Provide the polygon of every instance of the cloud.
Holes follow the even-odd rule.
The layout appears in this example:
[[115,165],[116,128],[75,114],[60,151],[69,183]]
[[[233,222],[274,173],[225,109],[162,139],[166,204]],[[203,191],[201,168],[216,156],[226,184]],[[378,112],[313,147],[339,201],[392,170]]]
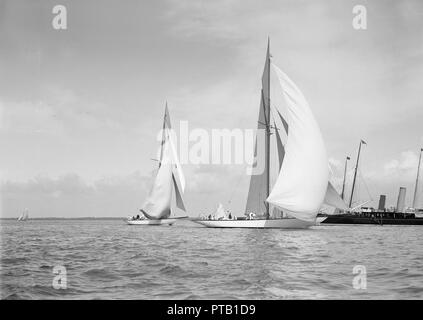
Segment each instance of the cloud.
[[329,157],[329,164],[330,170],[332,174],[332,175],[336,175],[343,171],[343,163],[339,160],[333,157]]
[[170,30],[174,36],[186,38],[196,37],[199,39],[206,34],[206,35],[215,39],[224,40],[235,40],[240,38],[243,34],[241,25],[233,20],[235,11],[238,19],[241,18],[239,14],[240,2],[231,0],[227,1],[195,1],[185,0],[181,1],[173,0],[168,1],[167,9],[164,14],[164,17],[175,22],[174,27]]
[[63,124],[55,118],[56,116],[54,109],[50,106],[42,102],[33,102],[29,101],[15,102],[2,102],[1,103],[2,116],[1,129],[9,134],[14,133],[45,133],[58,135],[62,135],[64,130]]
[[1,186],[1,196],[2,200],[1,217],[14,217],[26,207],[29,208],[32,217],[59,217],[100,216],[113,217],[126,216],[137,211],[142,204],[148,192],[152,182],[152,177],[142,176],[138,171],[126,176],[115,176],[105,177],[89,184],[76,174],[69,174],[54,178],[46,176],[38,176],[30,180],[22,182],[4,181]]
[[57,197],[63,195],[88,194],[92,193],[94,189],[88,185],[76,174],[70,174],[54,179],[44,176],[38,176],[26,182],[15,182],[7,181],[2,186],[2,192],[4,196],[28,195],[53,197]]
[[416,173],[418,162],[418,154],[411,150],[401,152],[399,158],[389,160],[383,165],[385,177],[389,178],[405,180],[411,180]]
[[249,180],[245,170],[245,166],[237,165],[200,165],[194,167],[189,173],[191,178],[188,181],[188,190],[191,190],[197,193],[224,193],[228,190],[241,187],[236,182],[240,180]]
[[[155,172],[153,171],[150,176],[145,176],[138,172],[127,175],[119,175],[104,177],[89,183],[77,174],[67,174],[54,178],[39,175],[27,181],[4,181],[0,187],[2,205],[0,215],[6,218],[15,217],[25,208],[29,208],[31,217],[72,217],[89,216],[122,217],[136,213],[143,203],[152,185]],[[185,168],[185,174],[187,178],[187,187],[184,196],[189,215],[196,216],[200,212],[207,212],[215,207],[220,201],[230,208],[236,209],[245,205],[246,194],[248,186],[249,177],[245,175],[245,168],[241,166],[227,166],[204,165]]]
[[122,128],[121,124],[117,121],[118,117],[114,114],[110,113],[110,107],[98,101],[90,101],[77,96],[72,90],[55,85],[48,84],[44,86],[39,94],[39,99],[14,101],[8,100],[0,100],[1,116],[1,129],[9,133],[41,133],[57,135],[72,134],[79,131],[90,132],[99,128],[116,129]]

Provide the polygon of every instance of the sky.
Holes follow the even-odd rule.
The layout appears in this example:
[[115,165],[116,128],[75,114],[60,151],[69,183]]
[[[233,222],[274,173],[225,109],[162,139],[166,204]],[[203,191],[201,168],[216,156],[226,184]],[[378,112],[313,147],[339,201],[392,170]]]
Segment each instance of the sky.
[[[406,204],[411,206],[420,147],[423,147],[423,108],[421,96],[423,83],[423,3],[418,0],[328,1],[174,0],[142,1],[54,1],[6,0],[0,2],[0,166],[1,191],[0,216],[16,217],[27,207],[32,217],[126,216],[138,211],[149,191],[157,163],[152,161],[158,149],[157,135],[162,125],[164,106],[167,100],[173,127],[177,129],[180,121],[187,121],[191,129],[256,128],[260,97],[261,79],[268,36],[273,61],[290,76],[306,96],[322,132],[333,171],[332,180],[340,192],[345,156],[350,156],[347,190],[351,185],[352,172],[360,139],[366,140],[360,161],[359,197],[373,199],[370,205],[376,206],[380,194],[387,195],[387,205],[396,205],[399,187],[407,187]],[[212,212],[220,202],[236,214],[243,215],[249,179],[245,174],[245,165],[206,165],[185,164],[183,168],[187,182],[185,198],[189,216]],[[352,27],[353,7],[359,3],[367,8],[367,30],[357,30]],[[52,8],[59,3],[67,8],[67,30],[54,30]]]

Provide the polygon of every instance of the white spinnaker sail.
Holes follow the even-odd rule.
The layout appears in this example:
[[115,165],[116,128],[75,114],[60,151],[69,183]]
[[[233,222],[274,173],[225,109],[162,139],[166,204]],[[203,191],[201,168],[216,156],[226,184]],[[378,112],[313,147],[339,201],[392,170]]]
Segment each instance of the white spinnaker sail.
[[324,201],[324,203],[330,206],[343,210],[348,210],[348,207],[344,201],[340,196],[336,190],[331,183],[332,182],[328,182],[327,189]]
[[275,65],[272,63],[282,88],[283,95],[286,101],[288,118],[289,132],[287,142],[285,146],[285,155],[279,175],[275,184],[267,200],[270,203],[282,209],[288,210],[292,216],[301,220],[308,221],[315,221],[318,212],[324,200],[327,188],[329,175],[328,170],[328,160],[325,145],[318,125],[303,94],[287,75]]
[[172,161],[170,151],[170,147],[168,141],[166,140],[163,145],[162,152],[162,161],[158,170],[152,189],[143,206],[142,211],[145,216],[150,219],[161,219],[169,217],[171,212],[172,184],[173,186]]

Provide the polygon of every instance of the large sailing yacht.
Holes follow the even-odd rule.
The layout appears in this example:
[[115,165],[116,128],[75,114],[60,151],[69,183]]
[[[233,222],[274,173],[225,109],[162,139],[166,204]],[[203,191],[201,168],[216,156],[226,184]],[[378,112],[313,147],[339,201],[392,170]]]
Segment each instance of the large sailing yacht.
[[[264,159],[264,171],[258,174],[251,175],[249,190],[244,216],[240,217],[217,219],[198,219],[192,220],[207,227],[236,228],[307,228],[316,224],[317,213],[324,202],[336,207],[345,208],[345,204],[328,180],[329,176],[328,161],[325,145],[318,125],[303,94],[295,84],[284,72],[271,62],[270,46],[268,41],[265,65],[263,74],[258,124],[258,130],[265,130],[264,149],[259,144],[264,142],[256,136],[255,147],[255,159]],[[286,106],[287,119],[270,103],[270,71],[272,65],[281,87]],[[271,187],[270,167],[271,147],[270,140],[273,133],[276,139],[276,144],[279,163],[279,174],[272,189]],[[284,127],[280,129],[276,128],[275,115],[271,123],[271,114],[277,114]],[[279,131],[283,131],[287,136],[287,143],[283,145]],[[281,218],[271,217],[270,212],[278,212],[283,214]],[[265,154],[263,158],[258,153],[263,150]]]
[[185,179],[177,155],[175,144],[172,139],[170,118],[168,108],[166,103],[162,132],[162,137],[160,149],[160,155],[158,168],[152,188],[140,212],[137,216],[128,218],[127,223],[131,225],[172,225],[176,220],[184,217],[177,217],[172,215],[171,208],[173,188],[175,192],[176,206],[181,210],[186,211],[183,199],[183,195],[185,187]]

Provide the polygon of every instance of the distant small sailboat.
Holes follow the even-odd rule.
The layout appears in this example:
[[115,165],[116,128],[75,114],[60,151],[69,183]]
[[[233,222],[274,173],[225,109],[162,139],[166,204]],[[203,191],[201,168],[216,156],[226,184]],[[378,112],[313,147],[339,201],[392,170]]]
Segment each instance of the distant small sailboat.
[[419,193],[419,180],[421,163],[423,151],[423,148],[421,148],[420,151],[418,164],[417,171],[415,186],[413,200],[412,207],[414,212],[416,216],[421,217],[423,217],[423,208],[420,202],[420,206],[419,204],[419,199],[421,203],[420,197],[422,197],[422,192],[420,191]]
[[172,225],[178,219],[187,217],[172,217],[171,208],[172,194],[175,189],[176,206],[181,210],[186,211],[183,199],[183,195],[185,187],[185,180],[177,155],[176,148],[171,135],[171,124],[167,105],[166,103],[163,125],[162,137],[158,170],[151,190],[141,210],[141,214],[139,214],[135,217],[131,217],[127,219],[127,223],[131,225]]
[[27,221],[29,218],[29,212],[28,208],[25,208],[22,213],[18,218],[17,221]]
[[[210,219],[192,220],[207,227],[236,228],[279,228],[286,229],[307,228],[316,224],[316,217],[321,206],[325,199],[337,206],[345,207],[344,203],[328,180],[329,174],[326,150],[319,127],[303,94],[290,78],[270,60],[269,43],[268,43],[266,59],[262,80],[261,100],[258,124],[258,130],[265,130],[265,169],[263,173],[251,176],[246,208],[244,214],[248,217],[237,217],[233,219],[214,220]],[[287,108],[288,119],[284,119],[277,109],[274,113],[278,114],[287,135],[287,143],[283,146],[275,121],[273,127],[271,121],[270,88],[270,66],[273,66],[280,84]],[[270,140],[273,128],[275,131],[276,143],[279,162],[279,174],[272,190],[270,184]],[[283,216],[279,218],[270,218],[270,205],[274,207],[273,212],[283,210]],[[258,145],[260,141],[256,136],[255,156],[257,160]]]

